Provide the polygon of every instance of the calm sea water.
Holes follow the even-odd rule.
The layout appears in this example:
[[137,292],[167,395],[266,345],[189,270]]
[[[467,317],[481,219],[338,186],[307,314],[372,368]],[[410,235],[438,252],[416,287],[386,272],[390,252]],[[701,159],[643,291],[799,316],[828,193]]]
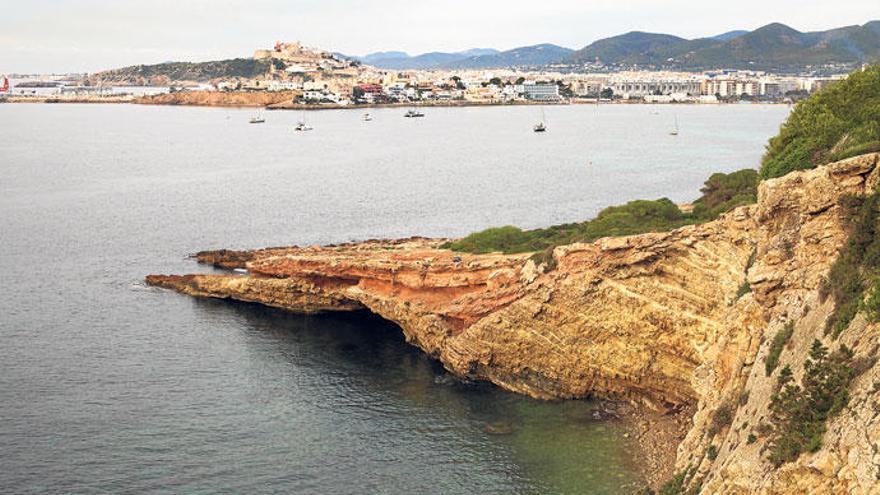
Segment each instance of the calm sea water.
[[[539,402],[482,385],[461,385],[403,341],[396,326],[365,314],[305,317],[242,304],[197,300],[142,286],[144,274],[204,271],[185,256],[200,249],[319,243],[408,235],[455,236],[492,225],[534,227],[589,218],[602,207],[637,198],[692,199],[709,173],[757,165],[765,143],[789,112],[782,106],[580,106],[547,108],[548,133],[530,132],[541,112],[528,107],[429,109],[425,119],[404,119],[399,109],[373,110],[374,122],[362,122],[358,111],[321,111],[305,115],[316,130],[299,135],[290,131],[299,113],[267,113],[265,125],[248,125],[249,110],[101,105],[0,105],[0,408],[0,491],[14,493],[585,493],[617,493],[639,484],[629,444],[616,423],[592,420],[593,402]],[[682,132],[677,138],[667,135],[676,116]],[[486,428],[509,429],[509,434],[491,435]]]

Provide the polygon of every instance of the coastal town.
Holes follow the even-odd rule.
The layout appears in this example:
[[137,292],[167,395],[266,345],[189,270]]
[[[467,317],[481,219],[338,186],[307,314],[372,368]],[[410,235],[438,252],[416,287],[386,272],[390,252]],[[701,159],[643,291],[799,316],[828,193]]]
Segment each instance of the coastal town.
[[0,101],[15,102],[41,101],[56,102],[123,102],[185,104],[202,101],[209,105],[268,106],[274,108],[337,107],[380,105],[425,105],[564,104],[609,102],[632,103],[636,102],[659,103],[794,102],[844,76],[807,74],[781,75],[763,71],[727,70],[688,72],[637,70],[598,72],[576,72],[553,66],[538,68],[399,70],[382,69],[323,50],[307,47],[298,42],[278,42],[270,49],[257,49],[248,62],[266,70],[256,74],[236,73],[230,69],[213,77],[170,77],[167,73],[149,74],[147,65],[129,71],[115,70],[86,75],[46,76],[13,76],[0,91]]

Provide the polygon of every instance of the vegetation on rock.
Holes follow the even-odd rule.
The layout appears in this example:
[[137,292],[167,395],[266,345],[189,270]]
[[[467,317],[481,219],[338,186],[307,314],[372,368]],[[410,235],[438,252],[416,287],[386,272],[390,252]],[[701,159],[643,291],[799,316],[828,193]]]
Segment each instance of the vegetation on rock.
[[[663,485],[657,493],[659,495],[690,495],[699,493],[700,487],[698,483],[693,486],[689,489],[687,488],[693,479],[694,475],[697,471],[689,466],[674,476]],[[647,493],[653,493],[652,490]]]
[[779,364],[779,359],[782,352],[792,335],[794,330],[794,322],[788,322],[784,327],[777,332],[772,342],[767,356],[765,360],[765,368],[766,376],[770,376]]
[[821,90],[798,104],[782,127],[779,134],[770,140],[767,151],[763,159],[760,174],[763,179],[780,177],[794,170],[809,169],[824,164],[873,151],[880,151],[880,64],[853,73],[845,79]]
[[[629,235],[670,230],[686,225],[713,220],[723,213],[737,206],[756,202],[758,176],[755,170],[741,170],[730,174],[716,173],[709,178],[701,190],[703,194],[694,204],[694,212],[686,213],[670,200],[666,198],[655,200],[635,200],[620,206],[612,206],[601,211],[593,220],[525,231],[513,226],[495,227],[471,234],[464,238],[450,243],[445,246],[456,251],[475,253],[502,252],[511,253],[547,251],[556,246],[578,242],[590,242],[603,237]],[[545,253],[538,257],[544,260],[549,256]]]
[[151,65],[142,65],[132,66],[101,72],[96,75],[102,79],[135,81],[139,79],[148,80],[154,77],[166,77],[171,81],[193,81],[204,82],[219,78],[254,78],[266,74],[269,70],[271,62],[267,60],[259,60],[247,58],[232,59],[197,63],[183,62],[170,62]]
[[723,402],[715,411],[706,433],[710,439],[732,424],[736,410],[730,402]]
[[779,391],[772,396],[770,407],[771,436],[769,461],[776,467],[798,458],[802,452],[816,452],[821,446],[823,436],[826,430],[826,421],[840,412],[849,401],[849,384],[856,374],[851,364],[853,353],[844,346],[832,353],[817,340],[813,343],[809,356],[804,365],[804,373],[800,385],[795,382],[790,367],[784,367],[778,379]]
[[[880,307],[874,302],[878,299],[869,297],[864,303],[865,292],[880,273],[880,231],[877,226],[880,219],[880,193],[874,193],[866,196],[843,196],[840,202],[846,221],[849,225],[849,236],[821,289],[820,294],[823,298],[829,295],[835,300],[835,310],[827,322],[826,332],[833,332],[835,338],[848,326],[861,307],[867,309],[869,316],[879,313],[871,308]],[[875,295],[876,288],[870,292]]]

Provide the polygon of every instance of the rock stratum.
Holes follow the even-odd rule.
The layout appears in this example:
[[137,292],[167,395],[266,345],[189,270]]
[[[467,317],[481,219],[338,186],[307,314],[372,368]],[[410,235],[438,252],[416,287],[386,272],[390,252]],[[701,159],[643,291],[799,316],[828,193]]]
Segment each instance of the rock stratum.
[[134,99],[133,103],[149,105],[178,105],[224,107],[261,107],[288,102],[302,93],[295,91],[213,91],[200,90],[198,91],[182,91],[145,96]]
[[[880,182],[877,154],[869,154],[761,183],[758,204],[738,208],[711,222],[663,233],[652,233],[556,247],[553,253],[555,268],[538,265],[526,254],[461,254],[440,248],[444,241],[419,238],[319,247],[274,248],[250,251],[208,251],[197,254],[198,261],[247,273],[176,275],[150,275],[146,282],[193,296],[233,299],[304,313],[369,310],[399,325],[408,341],[433,357],[458,377],[489,381],[505,389],[542,399],[596,397],[628,400],[666,411],[694,405],[691,429],[678,447],[676,470],[691,470],[691,484],[701,484],[703,493],[880,493],[880,386],[880,367],[873,365],[853,383],[849,407],[829,422],[822,449],[775,469],[766,459],[767,438],[758,427],[766,419],[776,377],[766,377],[763,362],[774,334],[788,322],[795,322],[795,331],[780,359],[798,375],[814,338],[832,345],[831,337],[824,334],[824,323],[833,310],[833,301],[820,298],[819,287],[847,237],[839,200],[842,195],[872,193]],[[878,347],[877,328],[859,316],[839,339],[854,349],[857,358],[874,356]],[[719,426],[715,413],[724,407],[733,419]]]

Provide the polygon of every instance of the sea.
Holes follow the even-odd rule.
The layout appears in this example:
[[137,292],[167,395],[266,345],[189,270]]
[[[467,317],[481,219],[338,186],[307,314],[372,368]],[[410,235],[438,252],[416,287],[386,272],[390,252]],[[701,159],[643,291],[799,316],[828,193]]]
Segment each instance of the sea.
[[[440,365],[404,341],[398,326],[367,313],[304,316],[242,303],[195,299],[144,285],[145,275],[212,271],[189,257],[198,250],[320,244],[407,236],[455,237],[492,226],[538,227],[589,219],[603,208],[635,199],[693,200],[710,174],[758,166],[766,144],[791,110],[783,105],[597,105],[425,108],[425,118],[407,119],[400,108],[370,109],[373,121],[363,121],[362,110],[264,111],[265,124],[248,124],[257,110],[101,104],[0,104],[0,448],[0,493],[176,493],[409,494],[625,494],[643,486],[635,447],[617,420],[595,419],[595,401],[538,401],[483,383],[463,383],[448,375]],[[315,128],[307,133],[292,131],[300,119]],[[535,134],[531,127],[543,118],[549,131]]]

